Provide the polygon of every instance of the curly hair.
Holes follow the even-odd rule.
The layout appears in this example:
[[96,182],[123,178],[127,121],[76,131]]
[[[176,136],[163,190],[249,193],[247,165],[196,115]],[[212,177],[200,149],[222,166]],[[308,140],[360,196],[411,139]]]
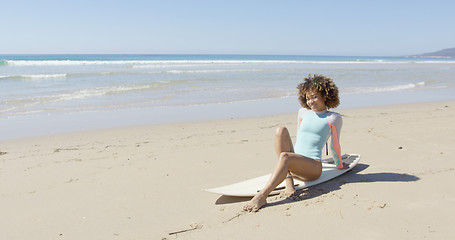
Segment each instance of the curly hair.
[[309,75],[307,78],[304,78],[304,82],[298,85],[297,88],[299,91],[298,95],[299,95],[298,99],[303,108],[311,109],[307,104],[306,97],[306,93],[311,92],[318,92],[322,95],[325,100],[325,105],[329,108],[334,108],[338,106],[340,102],[338,92],[339,94],[338,87],[334,83],[332,79],[328,77],[321,75],[314,74],[314,76]]

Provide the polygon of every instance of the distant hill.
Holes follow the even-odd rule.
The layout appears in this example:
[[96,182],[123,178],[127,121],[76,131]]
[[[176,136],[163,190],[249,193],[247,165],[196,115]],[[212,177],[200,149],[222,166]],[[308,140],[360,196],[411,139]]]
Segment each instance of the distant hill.
[[455,48],[447,48],[449,49],[444,49],[439,51],[428,53],[427,53],[416,55],[406,56],[409,57],[417,57],[434,58],[455,58]]

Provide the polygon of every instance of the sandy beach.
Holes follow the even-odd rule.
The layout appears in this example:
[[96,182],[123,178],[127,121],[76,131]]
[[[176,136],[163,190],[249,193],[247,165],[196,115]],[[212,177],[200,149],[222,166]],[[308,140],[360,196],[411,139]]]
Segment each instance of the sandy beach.
[[455,101],[436,102],[339,110],[344,120],[341,138],[342,152],[361,154],[361,162],[351,171],[331,181],[300,192],[301,201],[293,201],[277,196],[269,197],[267,206],[256,213],[242,213],[241,208],[250,199],[218,196],[201,190],[228,184],[270,173],[275,165],[276,159],[273,147],[273,138],[276,127],[282,125],[287,126],[295,139],[296,125],[296,114],[256,118],[165,124],[99,130],[4,141],[0,142],[0,235],[2,239],[14,240],[35,239],[289,239],[296,237],[318,239],[455,239],[453,224],[455,220],[455,160]]

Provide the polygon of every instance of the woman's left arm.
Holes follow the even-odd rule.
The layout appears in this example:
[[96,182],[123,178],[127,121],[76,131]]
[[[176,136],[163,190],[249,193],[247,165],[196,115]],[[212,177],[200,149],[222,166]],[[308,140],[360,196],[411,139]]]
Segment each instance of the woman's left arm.
[[332,135],[331,140],[332,138],[331,145],[331,152],[338,169],[344,169],[345,167],[343,164],[341,157],[340,135],[343,122],[340,114],[336,113],[333,113],[332,117],[329,121],[329,126],[331,130]]

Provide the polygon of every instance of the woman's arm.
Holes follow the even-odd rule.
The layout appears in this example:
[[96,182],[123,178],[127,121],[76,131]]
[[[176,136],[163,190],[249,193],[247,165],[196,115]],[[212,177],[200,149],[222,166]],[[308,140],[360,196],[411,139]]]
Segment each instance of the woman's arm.
[[331,130],[331,136],[332,134],[331,141],[331,152],[338,169],[342,169],[345,168],[342,161],[341,156],[342,156],[341,152],[340,139],[341,130],[343,122],[342,121],[341,115],[337,113],[333,113],[333,117],[329,120],[329,126]]

